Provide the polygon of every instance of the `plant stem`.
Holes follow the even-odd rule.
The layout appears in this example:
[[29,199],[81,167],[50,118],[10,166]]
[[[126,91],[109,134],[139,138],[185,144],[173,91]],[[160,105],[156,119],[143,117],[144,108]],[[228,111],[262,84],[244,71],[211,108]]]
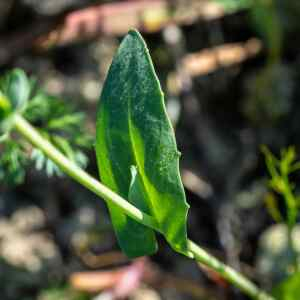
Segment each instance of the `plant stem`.
[[[49,158],[61,168],[61,170],[85,187],[104,199],[108,203],[113,203],[118,206],[129,216],[141,223],[158,231],[160,231],[158,224],[152,217],[136,208],[123,198],[102,184],[87,173],[66,157],[52,145],[49,141],[42,137],[36,129],[20,115],[16,115],[14,121],[15,129],[27,140],[43,152]],[[218,260],[193,242],[189,240],[188,243],[189,256],[193,258],[197,261],[209,267],[253,299],[260,300],[274,300],[274,298],[261,290],[253,283],[241,274]]]
[[59,166],[61,170],[85,187],[104,199],[106,202],[115,204],[121,208],[129,216],[141,223],[156,230],[157,230],[158,226],[150,216],[142,212],[134,206],[117,194],[109,189],[87,173],[77,165],[66,157],[51,144],[48,140],[41,136],[39,132],[28,122],[20,115],[16,115],[14,121],[15,129],[33,145],[39,149],[58,166]]
[[212,269],[222,277],[253,299],[260,300],[275,300],[272,296],[267,294],[267,293],[260,289],[253,283],[243,275],[229,266],[219,261],[218,259],[211,255],[199,246],[192,241],[188,240],[188,246],[189,250],[193,253],[195,260]]

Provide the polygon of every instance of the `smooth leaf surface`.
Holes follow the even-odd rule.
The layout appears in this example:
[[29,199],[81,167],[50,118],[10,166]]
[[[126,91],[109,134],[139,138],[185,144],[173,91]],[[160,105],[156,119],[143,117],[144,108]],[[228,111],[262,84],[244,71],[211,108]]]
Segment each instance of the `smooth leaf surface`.
[[[163,95],[146,46],[140,34],[135,31],[130,31],[121,44],[114,58],[104,85],[97,114],[97,127],[96,152],[98,165],[102,182],[142,210],[155,218],[160,226],[160,230],[174,249],[184,253],[187,247],[186,221],[188,207],[179,173],[179,153],[176,146],[175,136],[165,109]],[[116,233],[121,247],[128,256],[136,256],[150,254],[155,251],[156,245],[153,231],[126,216],[121,210],[114,205],[110,205],[109,208]]]
[[[126,227],[130,230],[130,234],[133,235],[133,241],[130,240],[131,244],[130,246],[131,250],[128,254],[132,257],[148,254],[152,254],[156,252],[157,248],[157,244],[154,231],[151,229],[145,227],[128,217],[128,223]],[[131,183],[129,188],[128,201],[133,204],[144,212],[149,214],[151,213],[148,206],[149,202],[148,196],[145,190],[143,182],[141,177],[136,167],[132,165],[131,170],[131,177],[132,175]]]

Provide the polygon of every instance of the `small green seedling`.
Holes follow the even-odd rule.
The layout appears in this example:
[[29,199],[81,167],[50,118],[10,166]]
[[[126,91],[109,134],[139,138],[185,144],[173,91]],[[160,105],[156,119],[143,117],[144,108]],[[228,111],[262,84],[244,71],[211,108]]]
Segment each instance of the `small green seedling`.
[[[19,70],[12,72],[14,80],[8,80],[4,89],[0,88],[1,93],[0,104],[1,127],[4,139],[11,140],[9,134],[11,130],[15,130],[23,137],[23,141],[29,142],[62,171],[99,196],[107,202],[120,246],[129,257],[153,254],[157,251],[156,232],[164,236],[173,249],[209,267],[252,298],[260,300],[270,300],[275,299],[261,290],[241,274],[218,260],[187,238],[186,220],[188,207],[179,173],[179,153],[176,146],[175,136],[166,112],[163,95],[146,46],[140,34],[132,29],[123,40],[113,61],[103,88],[97,116],[96,153],[102,184],[84,171],[72,157],[64,143],[57,143],[51,134],[47,135],[32,126],[25,114],[30,96],[30,80]],[[70,118],[53,123],[60,128],[62,123]]]
[[[290,176],[300,169],[300,162],[296,160],[296,153],[295,148],[291,146],[282,150],[279,158],[275,157],[267,147],[263,145],[262,150],[263,154],[264,152],[267,168],[270,176],[269,185],[272,191],[266,196],[266,202],[268,210],[275,221],[286,224],[288,231],[288,236],[289,250],[291,250],[294,268],[298,272],[299,266],[298,256],[293,236],[293,229],[297,223],[297,219],[299,215],[299,195],[296,196],[295,185],[291,180]],[[286,212],[284,216],[278,206],[278,198],[276,195],[281,196],[285,203],[285,208]]]
[[294,183],[290,179],[290,175],[299,170],[300,170],[300,162],[296,160],[296,152],[294,147],[290,147],[281,151],[281,155],[280,158],[276,158],[265,145],[264,147],[263,145],[262,150],[265,156],[266,164],[271,178],[269,181],[269,185],[272,190],[283,197],[286,205],[286,217],[284,217],[280,214],[279,210],[273,210],[276,215],[274,219],[286,222],[290,230],[295,226],[297,220],[299,208],[299,196],[295,195],[295,187]]

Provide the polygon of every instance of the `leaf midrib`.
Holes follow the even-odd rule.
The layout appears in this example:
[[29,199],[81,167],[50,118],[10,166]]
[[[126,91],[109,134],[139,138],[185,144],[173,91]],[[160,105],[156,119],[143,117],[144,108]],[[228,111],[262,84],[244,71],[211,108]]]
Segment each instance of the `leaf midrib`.
[[132,117],[131,110],[131,97],[129,97],[128,101],[127,110],[128,108],[127,114],[128,112],[128,126],[129,136],[130,142],[134,157],[134,160],[136,164],[138,173],[141,175],[142,182],[146,192],[147,196],[150,199],[146,203],[152,216],[156,218],[153,214],[154,210],[151,200],[151,194],[147,185],[147,180],[146,176],[143,171],[143,167],[141,162],[140,162],[138,158],[138,154],[136,149],[136,145],[134,137],[132,135],[132,128],[131,115]]

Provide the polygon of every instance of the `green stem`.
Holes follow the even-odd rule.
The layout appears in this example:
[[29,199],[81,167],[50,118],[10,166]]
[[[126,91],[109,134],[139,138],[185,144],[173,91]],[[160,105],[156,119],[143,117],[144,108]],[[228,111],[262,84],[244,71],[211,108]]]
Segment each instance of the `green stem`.
[[[104,199],[108,203],[113,203],[118,206],[129,216],[141,223],[158,231],[160,231],[157,222],[150,216],[144,213],[92,177],[87,173],[66,157],[59,151],[47,140],[42,137],[35,128],[20,115],[16,115],[14,120],[15,128],[19,133],[37,148],[44,152],[44,154],[60,167],[64,172],[85,187]],[[274,298],[262,291],[253,283],[241,274],[230,267],[224,264],[209,254],[204,250],[193,242],[189,240],[188,242],[189,256],[210,268],[227,280],[253,299],[260,300],[274,300]]]
[[256,285],[243,275],[229,266],[221,262],[213,256],[208,253],[203,249],[199,246],[193,242],[189,240],[188,245],[189,250],[193,253],[195,260],[212,269],[222,277],[253,299],[258,300],[275,300],[273,297],[257,287]]
[[41,136],[35,128],[20,115],[16,115],[14,121],[15,129],[33,145],[45,153],[44,154],[60,167],[61,170],[85,187],[104,199],[109,203],[114,203],[127,213],[127,215],[139,222],[144,224],[147,226],[157,230],[158,226],[150,216],[142,212],[134,206],[102,184],[79,167],[60,152],[48,140]]

